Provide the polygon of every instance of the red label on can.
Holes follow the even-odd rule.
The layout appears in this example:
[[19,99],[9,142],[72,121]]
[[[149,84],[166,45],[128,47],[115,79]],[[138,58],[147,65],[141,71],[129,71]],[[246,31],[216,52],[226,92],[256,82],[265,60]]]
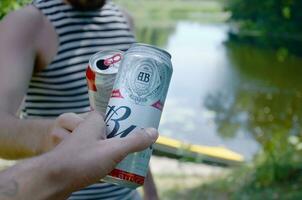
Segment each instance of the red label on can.
[[86,72],[87,81],[88,83],[88,87],[90,90],[97,91],[97,89],[95,83],[95,73],[91,70],[90,66],[88,66]]
[[118,169],[115,169],[111,171],[109,175],[120,179],[135,183],[139,185],[143,185],[144,183],[144,179],[146,179],[142,176],[138,175],[123,171]]

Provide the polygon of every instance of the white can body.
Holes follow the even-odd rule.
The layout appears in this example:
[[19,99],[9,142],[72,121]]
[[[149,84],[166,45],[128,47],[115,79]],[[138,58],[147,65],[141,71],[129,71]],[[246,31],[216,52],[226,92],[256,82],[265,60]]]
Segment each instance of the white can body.
[[[172,65],[170,59],[170,55],[166,52],[151,46],[147,46],[142,44],[135,44],[125,54],[120,67],[107,108],[105,121],[107,125],[107,137],[126,137],[131,134],[137,134],[136,129],[151,127],[158,128],[163,107],[166,97],[172,73]],[[124,160],[122,160],[110,174],[104,178],[105,181],[118,184],[124,186],[134,188],[143,185],[148,169],[149,160],[152,154],[152,147],[146,148],[146,150],[128,155]]]
[[105,113],[107,108],[108,102],[109,101],[112,90],[116,76],[116,74],[96,74],[95,83],[95,90],[89,88],[88,92],[89,96],[90,105],[93,110],[97,110],[99,112]]

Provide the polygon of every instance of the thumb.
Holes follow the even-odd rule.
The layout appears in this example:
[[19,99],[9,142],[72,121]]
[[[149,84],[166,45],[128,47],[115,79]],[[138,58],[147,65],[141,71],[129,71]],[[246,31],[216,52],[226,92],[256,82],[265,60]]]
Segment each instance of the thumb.
[[84,136],[87,138],[95,140],[96,139],[100,139],[106,137],[105,134],[106,134],[105,127],[104,119],[100,113],[96,112],[90,112],[87,116],[85,120],[78,126],[76,130],[75,129],[76,134]]
[[150,146],[154,143],[155,143],[158,137],[158,132],[156,129],[152,128],[148,128],[146,129],[142,129],[138,130],[126,137],[122,138],[114,138],[110,139],[113,148],[110,150],[114,150],[115,155],[124,157],[130,153],[141,151],[149,147]]
[[159,135],[157,130],[153,128],[149,128],[145,129],[141,129],[136,131],[127,137],[123,138],[120,139],[124,140],[122,142],[121,148],[123,148],[127,153],[131,153],[144,150],[145,149],[152,145],[154,143],[155,143]]

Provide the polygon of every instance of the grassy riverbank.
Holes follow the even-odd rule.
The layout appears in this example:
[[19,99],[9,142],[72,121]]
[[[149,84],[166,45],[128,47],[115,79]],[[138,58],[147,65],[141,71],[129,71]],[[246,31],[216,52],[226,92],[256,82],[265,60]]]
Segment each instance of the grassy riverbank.
[[302,199],[302,192],[299,184],[295,181],[287,181],[283,182],[275,183],[266,187],[263,187],[253,183],[253,168],[245,167],[235,170],[229,174],[201,184],[182,193],[180,193],[176,190],[168,190],[167,192],[169,195],[167,199],[188,199],[195,200],[204,199],[223,200],[227,199],[228,200],[264,200],[275,200],[279,199],[294,200]]
[[236,168],[224,168],[178,161],[165,158],[161,158],[155,157],[151,162],[151,166],[161,199],[166,200],[184,200],[182,199],[198,200],[202,199],[213,200],[272,200],[284,199],[289,200],[295,200],[302,199],[301,182],[302,184],[302,174],[299,165],[296,170],[292,170],[293,167],[291,163],[283,163],[281,159],[280,164],[273,164],[269,162],[255,162],[251,164],[245,164]]
[[[158,190],[161,199],[166,200],[181,200],[186,199],[195,200],[199,199],[199,193],[195,191],[195,188],[199,188],[199,186],[215,180],[219,178],[219,177],[223,177],[230,172],[230,168],[225,168],[216,166],[212,166],[203,164],[199,164],[188,162],[183,162],[178,160],[162,157],[153,156],[151,160],[150,164],[153,174]],[[189,191],[194,191],[193,194]]]
[[[273,183],[264,187],[255,180],[256,173],[259,173],[259,167],[266,168],[271,171],[270,166],[260,166],[246,165],[236,168],[226,168],[201,164],[197,164],[188,162],[182,162],[172,159],[161,157],[153,157],[151,161],[151,166],[160,197],[163,200],[184,200],[182,199],[197,200],[203,199],[210,200],[264,200],[279,200],[277,199],[295,200],[302,199],[302,193],[301,189],[302,178],[302,174],[297,174],[291,179]],[[13,162],[7,162],[0,159],[0,169],[3,169],[15,163]]]

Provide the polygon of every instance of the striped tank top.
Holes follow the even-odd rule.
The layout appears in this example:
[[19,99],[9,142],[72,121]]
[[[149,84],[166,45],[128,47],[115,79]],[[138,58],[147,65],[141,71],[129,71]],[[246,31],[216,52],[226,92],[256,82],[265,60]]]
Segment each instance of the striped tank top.
[[[41,11],[49,20],[55,29],[58,36],[59,44],[57,54],[51,63],[43,70],[33,75],[29,85],[23,108],[22,118],[51,118],[67,112],[83,113],[90,110],[85,73],[86,68],[88,64],[89,57],[100,50],[117,49],[124,51],[128,49],[135,41],[134,37],[124,16],[117,5],[109,1],[101,9],[90,11],[80,11],[75,9],[71,6],[63,3],[63,0],[34,0],[33,5]],[[139,199],[138,193],[134,190],[106,183],[99,183],[77,192],[73,193],[69,200],[108,200]]]

